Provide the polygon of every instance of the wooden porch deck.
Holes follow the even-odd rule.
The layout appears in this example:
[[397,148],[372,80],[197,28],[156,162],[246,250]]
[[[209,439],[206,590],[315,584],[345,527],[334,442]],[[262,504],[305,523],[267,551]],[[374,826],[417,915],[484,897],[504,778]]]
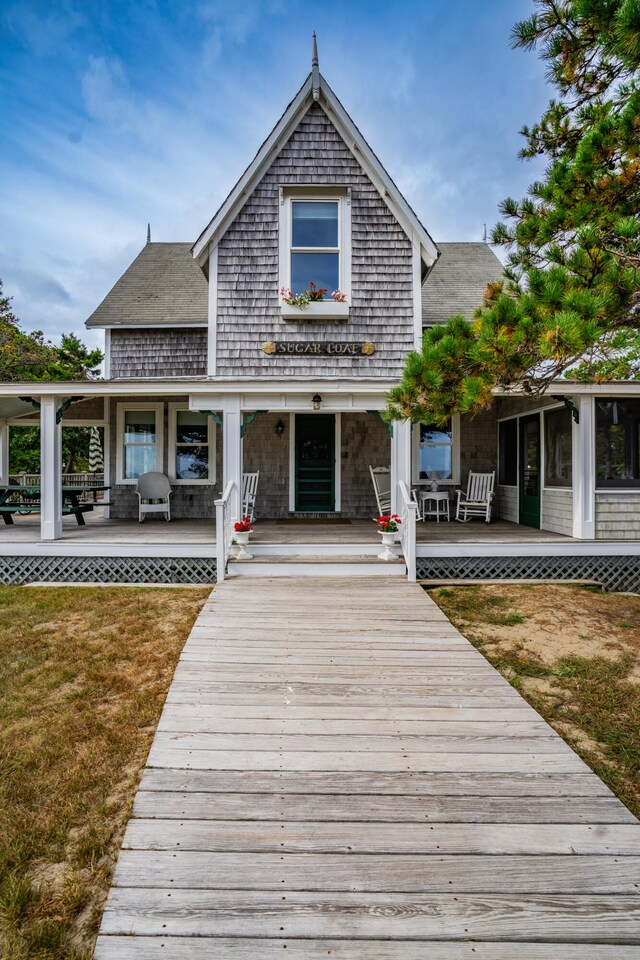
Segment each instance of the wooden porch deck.
[[[162,519],[147,519],[141,524],[136,520],[105,519],[100,510],[85,515],[85,526],[78,526],[74,517],[63,517],[63,542],[107,544],[215,544],[215,520],[173,520],[168,523]],[[449,544],[466,543],[571,543],[573,538],[499,520],[488,525],[480,520],[467,523],[426,521],[417,523],[417,543]],[[269,520],[257,520],[252,542],[303,544],[322,543],[377,543],[379,539],[373,521],[355,520],[345,523],[322,523]],[[40,517],[16,515],[13,526],[0,525],[0,549],[11,543],[40,543]]]
[[395,580],[308,581],[290,578],[226,581],[212,593],[183,651],[142,779],[104,915],[94,960],[272,960],[284,957],[295,960],[515,960],[640,960],[640,824],[449,622],[419,587]]

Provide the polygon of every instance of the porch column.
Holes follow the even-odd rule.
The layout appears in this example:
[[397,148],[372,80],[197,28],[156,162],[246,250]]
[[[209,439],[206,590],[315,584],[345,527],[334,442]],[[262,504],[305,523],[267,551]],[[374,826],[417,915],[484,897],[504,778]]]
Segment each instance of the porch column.
[[392,513],[398,513],[398,494],[397,487],[400,480],[404,481],[409,490],[411,486],[411,453],[412,425],[409,420],[393,422],[393,434],[391,444],[391,462],[390,466],[391,490],[391,507]]
[[579,413],[579,423],[573,422],[572,434],[573,448],[573,537],[579,539],[595,539],[595,429],[593,399],[591,396],[580,395],[573,398]]
[[9,484],[9,424],[5,417],[0,420],[0,484],[5,485]]
[[230,500],[230,508],[232,516],[239,519],[241,515],[242,473],[243,472],[242,453],[241,426],[242,416],[240,406],[240,397],[236,395],[231,395],[224,398],[222,409],[223,413],[223,490],[232,479],[236,485]]
[[40,397],[41,461],[40,465],[41,483],[41,540],[54,540],[62,537],[62,480],[61,476],[62,466],[62,443],[61,424],[56,422],[56,417],[59,398],[49,395]]

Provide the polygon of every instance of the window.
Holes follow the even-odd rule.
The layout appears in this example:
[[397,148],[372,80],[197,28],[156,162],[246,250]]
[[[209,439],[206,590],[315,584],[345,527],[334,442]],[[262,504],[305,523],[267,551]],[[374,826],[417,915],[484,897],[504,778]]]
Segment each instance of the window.
[[517,465],[517,445],[518,431],[517,418],[499,422],[499,459],[498,484],[508,486],[516,486],[518,470]]
[[450,421],[443,426],[420,424],[419,479],[426,479],[449,480],[453,478],[453,431]]
[[206,413],[199,411],[190,411],[185,405],[171,404],[170,408],[169,429],[169,472],[172,482],[179,484],[209,484],[215,482],[215,454],[214,431],[210,417]]
[[640,464],[639,460],[640,438],[640,399],[603,399],[596,401],[596,482],[598,487],[608,488],[640,487]]
[[571,487],[572,483],[572,419],[570,411],[566,408],[546,412],[544,417],[545,431],[545,473],[544,478],[545,486],[556,487]]
[[311,201],[291,200],[291,238],[290,289],[294,295],[301,293],[313,283],[318,287],[326,289],[324,299],[331,299],[331,293],[340,288],[339,211],[339,202],[335,200]]
[[135,405],[119,404],[117,412],[117,483],[135,483],[139,476],[149,471],[162,471],[162,454],[163,404],[140,403]]
[[[305,309],[281,302],[281,313],[284,318],[297,321],[307,321],[318,317],[348,319],[351,270],[351,209],[350,188],[339,185],[295,186],[280,187],[279,252],[279,288],[290,289],[294,296],[309,288],[311,284],[326,291],[321,301],[313,301]],[[342,301],[335,301],[330,294],[339,289],[346,298]]]

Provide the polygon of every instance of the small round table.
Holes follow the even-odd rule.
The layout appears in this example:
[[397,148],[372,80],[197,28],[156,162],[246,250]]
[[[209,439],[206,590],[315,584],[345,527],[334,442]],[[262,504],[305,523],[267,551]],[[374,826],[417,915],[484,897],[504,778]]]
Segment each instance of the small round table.
[[[435,516],[438,523],[441,517],[448,521],[450,520],[449,501],[449,494],[445,491],[421,491],[419,495],[421,506],[422,520],[424,521],[426,516]],[[431,500],[433,507],[427,510],[427,506]]]

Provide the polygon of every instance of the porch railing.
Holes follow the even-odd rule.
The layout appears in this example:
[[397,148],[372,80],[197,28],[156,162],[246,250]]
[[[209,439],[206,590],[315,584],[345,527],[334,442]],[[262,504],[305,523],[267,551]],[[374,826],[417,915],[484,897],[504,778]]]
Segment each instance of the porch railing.
[[[99,487],[104,486],[104,472],[79,472],[77,473],[62,473],[61,480],[63,486],[78,486],[87,487],[92,486]],[[19,486],[41,486],[41,473],[33,473],[21,472],[9,474],[9,483]],[[88,490],[78,496],[78,501],[91,501],[92,495]],[[28,497],[21,497],[15,494],[11,499],[15,501],[23,501],[28,502]]]
[[235,480],[230,480],[225,488],[221,498],[215,501],[216,517],[216,579],[218,583],[224,581],[226,574],[226,569],[231,547],[233,541],[234,525],[237,518],[232,515],[231,506],[231,498],[236,485]]
[[401,521],[400,530],[402,552],[406,561],[408,581],[416,582],[416,526],[418,505],[412,498],[404,481],[398,481],[398,508]]

